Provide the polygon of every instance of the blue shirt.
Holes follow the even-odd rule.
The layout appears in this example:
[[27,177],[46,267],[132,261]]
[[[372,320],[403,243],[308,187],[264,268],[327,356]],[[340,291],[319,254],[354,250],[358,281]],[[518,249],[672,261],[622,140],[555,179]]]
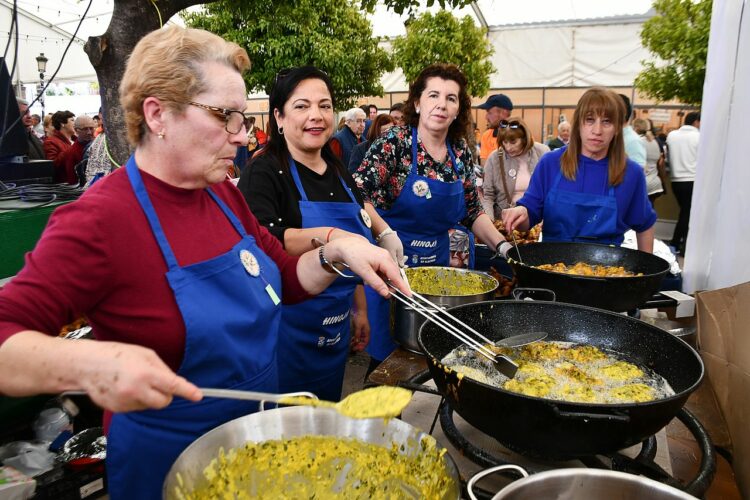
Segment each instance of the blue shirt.
[[628,158],[643,168],[645,167],[647,159],[646,149],[641,138],[630,125],[623,128],[623,139],[625,147],[625,151]]
[[[633,161],[627,160],[625,175],[623,181],[613,189],[617,203],[617,231],[623,233],[630,229],[640,233],[653,226],[657,217],[648,199],[643,169]],[[524,196],[516,203],[528,208],[530,228],[542,221],[544,217],[544,201],[561,167],[561,157],[567,146],[550,152],[543,155],[532,175],[529,186]],[[557,188],[566,191],[604,195],[608,195],[608,158],[596,161],[580,154],[576,179],[572,181],[563,176]]]

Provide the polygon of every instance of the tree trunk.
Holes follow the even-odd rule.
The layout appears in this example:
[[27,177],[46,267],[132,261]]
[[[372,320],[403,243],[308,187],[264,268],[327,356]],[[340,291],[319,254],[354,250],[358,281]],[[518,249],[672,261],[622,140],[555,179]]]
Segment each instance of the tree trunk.
[[102,102],[102,118],[104,122],[110,154],[121,166],[125,163],[131,151],[128,145],[124,117],[119,98],[119,86],[130,54],[140,39],[152,31],[161,28],[160,19],[165,22],[178,12],[192,5],[210,2],[197,0],[159,0],[153,3],[149,0],[115,0],[111,20],[107,30],[103,35],[90,37],[86,43],[84,49],[97,74]]

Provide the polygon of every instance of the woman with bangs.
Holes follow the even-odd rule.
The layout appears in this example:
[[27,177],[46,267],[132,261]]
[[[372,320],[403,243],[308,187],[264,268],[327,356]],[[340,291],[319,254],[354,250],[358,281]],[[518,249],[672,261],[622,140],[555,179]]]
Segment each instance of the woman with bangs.
[[502,217],[502,210],[515,206],[516,202],[523,196],[529,185],[530,179],[542,155],[550,151],[548,146],[535,142],[527,125],[520,117],[511,117],[510,120],[500,120],[497,141],[498,149],[489,155],[485,167],[483,208],[493,221]]
[[542,221],[544,225],[543,235],[544,241],[582,242],[620,245],[627,230],[632,229],[636,232],[637,246],[640,251],[652,252],[656,217],[647,196],[645,177],[640,166],[626,158],[621,125],[625,108],[618,95],[608,89],[594,88],[586,92],[579,101],[573,117],[571,138],[567,148],[561,148],[543,156],[531,178],[528,190],[517,202],[517,206],[504,211],[503,218],[506,228],[524,230]]

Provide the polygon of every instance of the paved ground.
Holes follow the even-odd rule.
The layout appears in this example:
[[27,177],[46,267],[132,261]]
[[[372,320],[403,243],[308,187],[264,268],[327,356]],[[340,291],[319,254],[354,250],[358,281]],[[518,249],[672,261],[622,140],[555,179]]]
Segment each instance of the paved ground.
[[349,356],[345,372],[342,394],[342,397],[363,388],[364,377],[370,361],[370,357],[365,353],[357,353]]

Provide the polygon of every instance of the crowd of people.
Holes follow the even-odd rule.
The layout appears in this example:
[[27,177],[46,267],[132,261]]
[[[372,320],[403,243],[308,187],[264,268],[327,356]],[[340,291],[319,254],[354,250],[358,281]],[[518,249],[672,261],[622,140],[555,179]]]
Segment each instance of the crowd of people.
[[24,127],[27,145],[26,155],[29,160],[49,160],[54,164],[54,182],[83,186],[89,185],[94,178],[111,172],[120,166],[111,160],[106,147],[106,136],[103,129],[103,122],[100,115],[89,116],[84,114],[77,116],[69,110],[62,110],[46,115],[43,120],[38,114],[31,114],[27,101],[19,98],[17,101],[22,123]]
[[[635,229],[639,250],[652,252],[656,217],[651,200],[663,190],[664,149],[645,120],[632,121],[630,103],[610,90],[596,87],[583,93],[570,122],[561,122],[548,146],[537,141],[508,96],[495,94],[478,108],[486,110],[489,128],[476,142],[466,78],[455,64],[431,64],[411,83],[407,99],[381,114],[375,104],[347,110],[337,127],[333,84],[324,71],[310,65],[288,69],[277,74],[269,99],[269,121],[264,132],[246,112],[246,89],[242,74],[250,64],[244,49],[205,31],[171,26],[145,35],[131,54],[119,91],[133,153],[122,169],[109,157],[101,119],[58,110],[45,120],[29,115],[26,103],[18,101],[32,154],[53,161],[58,182],[89,184],[91,173],[106,174],[77,201],[59,208],[20,273],[0,291],[0,393],[18,395],[83,390],[106,411],[110,498],[158,498],[167,469],[186,446],[216,425],[256,410],[254,403],[202,398],[201,386],[277,392],[309,391],[332,401],[340,398],[347,353],[367,349],[374,368],[394,350],[389,321],[389,284],[410,295],[399,268],[450,264],[449,232],[459,228],[504,257],[512,246],[492,223],[501,219],[509,231],[543,223],[544,240],[621,244],[626,230]],[[689,212],[700,114],[687,115],[684,126],[667,138],[678,203]],[[56,337],[61,326],[83,316],[91,323],[97,341],[64,342]],[[688,221],[680,217],[674,241],[683,252]],[[483,165],[484,189],[477,188],[477,163]]]

